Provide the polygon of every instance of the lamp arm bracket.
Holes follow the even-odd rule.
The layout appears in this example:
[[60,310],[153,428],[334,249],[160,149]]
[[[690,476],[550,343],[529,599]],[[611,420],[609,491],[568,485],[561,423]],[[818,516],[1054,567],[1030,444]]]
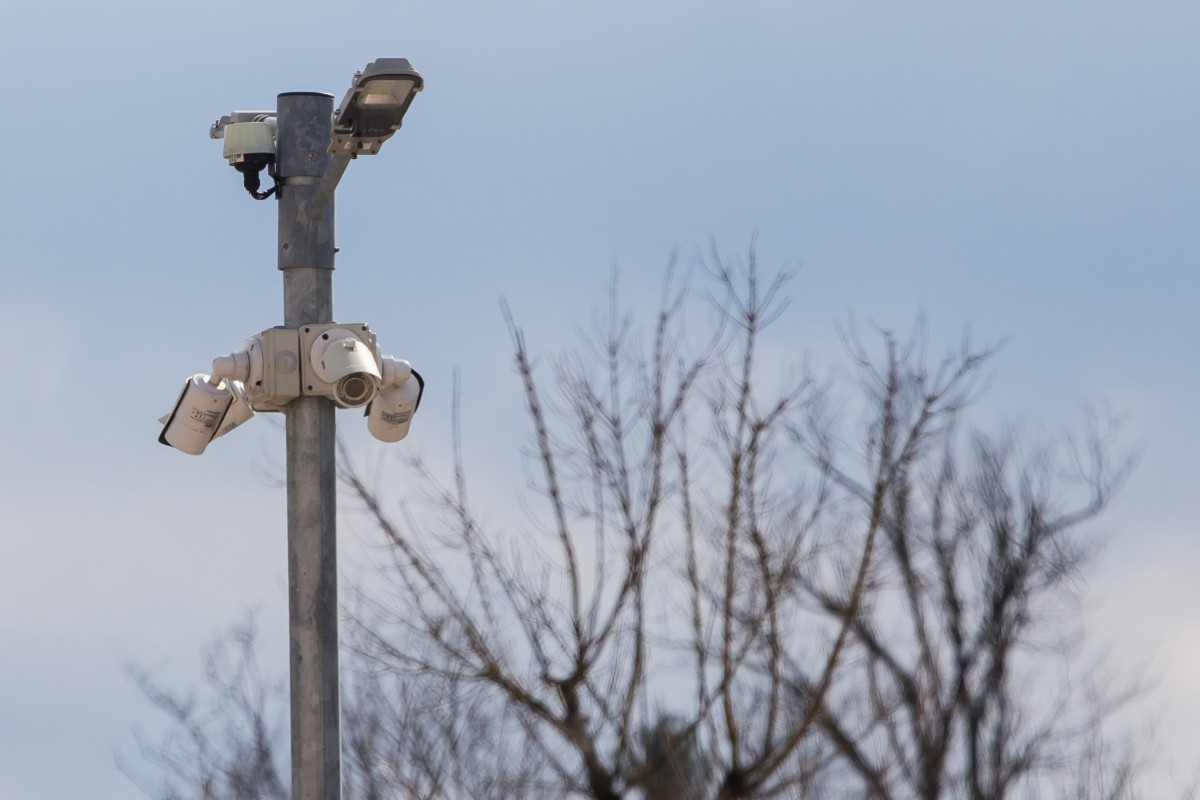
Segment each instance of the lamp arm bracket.
[[308,219],[315,221],[321,218],[350,162],[355,158],[353,154],[339,154],[332,157],[330,162],[312,195],[304,206],[303,212]]

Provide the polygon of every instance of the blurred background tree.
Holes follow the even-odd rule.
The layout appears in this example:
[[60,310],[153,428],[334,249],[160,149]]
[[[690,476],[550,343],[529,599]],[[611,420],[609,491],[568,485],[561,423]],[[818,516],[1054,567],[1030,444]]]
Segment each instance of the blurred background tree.
[[[527,519],[490,526],[469,501],[455,386],[452,475],[441,475],[411,456],[401,503],[342,453],[343,482],[390,547],[388,561],[350,606],[343,689],[346,798],[718,798],[897,798],[1138,797],[1136,752],[1107,728],[1112,714],[1135,693],[1124,684],[1093,681],[1073,600],[1099,543],[1091,528],[1130,471],[1109,424],[1095,418],[1083,436],[1044,444],[1008,431],[995,437],[969,427],[988,352],[966,341],[943,357],[929,358],[922,325],[907,340],[880,330],[878,351],[851,332],[844,337],[856,382],[849,386],[800,366],[781,372],[760,365],[764,336],[785,307],[786,275],[763,277],[752,250],[741,260],[708,259],[701,293],[671,268],[656,315],[644,328],[620,308],[615,282],[608,315],[580,347],[539,368],[520,327],[504,308],[529,428]],[[285,797],[280,688],[258,676],[251,627],[240,626],[213,647],[202,706],[138,673],[139,686],[176,726],[160,744],[142,743],[143,767],[123,764],[150,796],[164,800]]]

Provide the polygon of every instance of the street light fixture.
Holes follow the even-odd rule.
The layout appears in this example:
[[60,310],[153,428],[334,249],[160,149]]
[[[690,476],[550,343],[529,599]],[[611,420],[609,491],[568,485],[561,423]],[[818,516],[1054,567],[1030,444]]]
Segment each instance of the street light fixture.
[[423,89],[423,79],[406,58],[391,58],[375,60],[354,77],[354,81],[335,114],[334,129],[329,151],[331,155],[372,155],[377,153],[385,140],[389,138],[401,127],[403,118],[416,94]]

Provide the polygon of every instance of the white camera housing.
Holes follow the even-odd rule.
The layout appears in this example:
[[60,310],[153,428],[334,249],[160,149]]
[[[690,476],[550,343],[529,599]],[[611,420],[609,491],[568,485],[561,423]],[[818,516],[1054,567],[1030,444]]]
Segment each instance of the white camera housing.
[[368,430],[374,438],[386,443],[398,442],[406,437],[410,429],[412,418],[418,408],[423,392],[424,382],[420,374],[413,370],[407,361],[398,360],[384,356],[384,384],[366,410]]
[[225,124],[223,131],[223,155],[232,166],[247,162],[258,164],[273,163],[276,154],[274,130],[269,122],[262,121],[250,121]]
[[366,324],[329,323],[303,326],[299,329],[269,328],[247,339],[243,350],[213,359],[211,375],[197,374],[187,380],[171,412],[159,420],[164,426],[158,441],[192,455],[201,455],[210,442],[253,418],[256,411],[284,411],[292,400],[301,396],[326,396],[342,408],[364,407],[370,433],[382,442],[397,442],[406,437],[423,394],[424,381],[407,361],[380,354],[376,338]]
[[228,388],[215,386],[210,383],[208,374],[196,374],[187,380],[171,413],[167,417],[158,441],[191,455],[201,455],[209,443],[217,436],[234,398],[233,392]]
[[356,408],[368,404],[376,394],[381,384],[381,361],[375,336],[365,324],[332,324],[308,325],[300,329],[300,350],[309,356],[302,361],[302,395],[330,396],[338,406],[345,408]]

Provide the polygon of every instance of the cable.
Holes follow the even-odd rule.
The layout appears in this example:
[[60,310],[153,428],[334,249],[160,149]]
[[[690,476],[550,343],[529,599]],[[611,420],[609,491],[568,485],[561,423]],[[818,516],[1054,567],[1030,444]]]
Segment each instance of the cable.
[[268,190],[264,192],[260,191],[261,183],[259,171],[246,170],[243,174],[244,176],[244,186],[250,195],[257,200],[265,200],[277,192],[278,185],[272,169],[271,174],[274,185]]

